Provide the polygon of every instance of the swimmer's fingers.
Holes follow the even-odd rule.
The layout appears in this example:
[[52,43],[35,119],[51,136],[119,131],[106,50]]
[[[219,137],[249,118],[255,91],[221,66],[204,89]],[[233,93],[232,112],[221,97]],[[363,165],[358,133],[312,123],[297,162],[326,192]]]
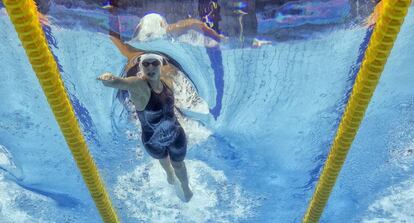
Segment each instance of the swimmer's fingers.
[[227,36],[225,36],[221,34],[220,33],[219,38],[222,43],[227,43],[229,39],[229,37]]
[[219,34],[220,39],[227,40],[229,39],[229,37],[222,34]]
[[106,73],[102,74],[103,75],[97,77],[96,79],[102,81],[109,81],[114,79],[114,76],[110,73]]

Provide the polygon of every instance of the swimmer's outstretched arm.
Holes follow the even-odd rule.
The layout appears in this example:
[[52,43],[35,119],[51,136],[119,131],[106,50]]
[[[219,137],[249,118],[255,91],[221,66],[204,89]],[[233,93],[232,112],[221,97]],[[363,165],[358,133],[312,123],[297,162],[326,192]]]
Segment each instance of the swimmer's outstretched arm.
[[180,35],[186,32],[191,29],[198,30],[196,31],[201,31],[206,35],[212,38],[217,41],[219,41],[228,38],[223,35],[219,34],[213,29],[208,26],[203,22],[197,19],[193,19],[191,18],[189,19],[185,19],[169,25],[167,29],[167,32],[171,33],[174,35]]
[[127,60],[130,60],[138,55],[144,54],[144,51],[142,51],[129,45],[130,44],[125,43],[120,39],[112,35],[111,34],[110,38],[116,47],[118,48],[122,55],[123,55],[129,59]]
[[110,73],[105,73],[100,76],[96,79],[102,81],[103,85],[109,87],[115,88],[123,90],[133,91],[137,88],[136,84],[142,80],[138,77],[132,77],[122,78],[115,76]]

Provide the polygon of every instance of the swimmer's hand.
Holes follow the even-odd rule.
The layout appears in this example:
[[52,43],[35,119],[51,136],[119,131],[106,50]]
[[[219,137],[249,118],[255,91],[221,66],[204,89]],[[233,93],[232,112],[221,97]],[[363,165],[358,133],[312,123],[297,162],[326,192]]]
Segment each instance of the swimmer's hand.
[[219,36],[219,43],[223,44],[227,44],[229,40],[229,37],[222,34],[219,34],[218,38]]
[[95,79],[99,80],[104,81],[109,81],[115,79],[115,76],[110,73],[103,73],[103,74]]
[[102,83],[106,86],[109,86],[116,78],[115,76],[110,73],[105,73],[95,79],[99,80],[103,82]]
[[226,36],[222,34],[219,34],[219,36],[220,40],[224,40],[225,41],[229,40],[229,37]]

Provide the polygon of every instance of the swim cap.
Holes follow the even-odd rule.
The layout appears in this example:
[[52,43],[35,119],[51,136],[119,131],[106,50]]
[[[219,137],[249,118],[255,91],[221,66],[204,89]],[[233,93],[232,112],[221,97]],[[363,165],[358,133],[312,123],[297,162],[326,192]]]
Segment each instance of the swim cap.
[[139,23],[136,28],[135,35],[134,39],[141,41],[147,41],[164,37],[167,33],[167,29],[168,25],[165,18],[160,15],[161,14],[154,13],[150,13],[141,18],[140,22]]
[[164,58],[160,55],[152,53],[147,53],[140,56],[140,62],[142,63],[144,61],[149,59],[158,60],[162,63]]
[[166,63],[163,63],[165,59],[160,55],[151,53],[147,53],[140,56],[140,61],[139,66],[141,71],[144,71],[143,66],[143,62],[146,60],[152,59],[153,60],[158,60],[162,66],[164,64]]

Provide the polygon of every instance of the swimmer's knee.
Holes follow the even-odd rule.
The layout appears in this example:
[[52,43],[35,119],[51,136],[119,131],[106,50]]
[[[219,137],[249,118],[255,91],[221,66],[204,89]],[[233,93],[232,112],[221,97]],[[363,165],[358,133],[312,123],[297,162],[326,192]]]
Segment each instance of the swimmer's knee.
[[157,160],[161,163],[165,163],[169,161],[169,157],[167,156],[165,157],[160,158]]

